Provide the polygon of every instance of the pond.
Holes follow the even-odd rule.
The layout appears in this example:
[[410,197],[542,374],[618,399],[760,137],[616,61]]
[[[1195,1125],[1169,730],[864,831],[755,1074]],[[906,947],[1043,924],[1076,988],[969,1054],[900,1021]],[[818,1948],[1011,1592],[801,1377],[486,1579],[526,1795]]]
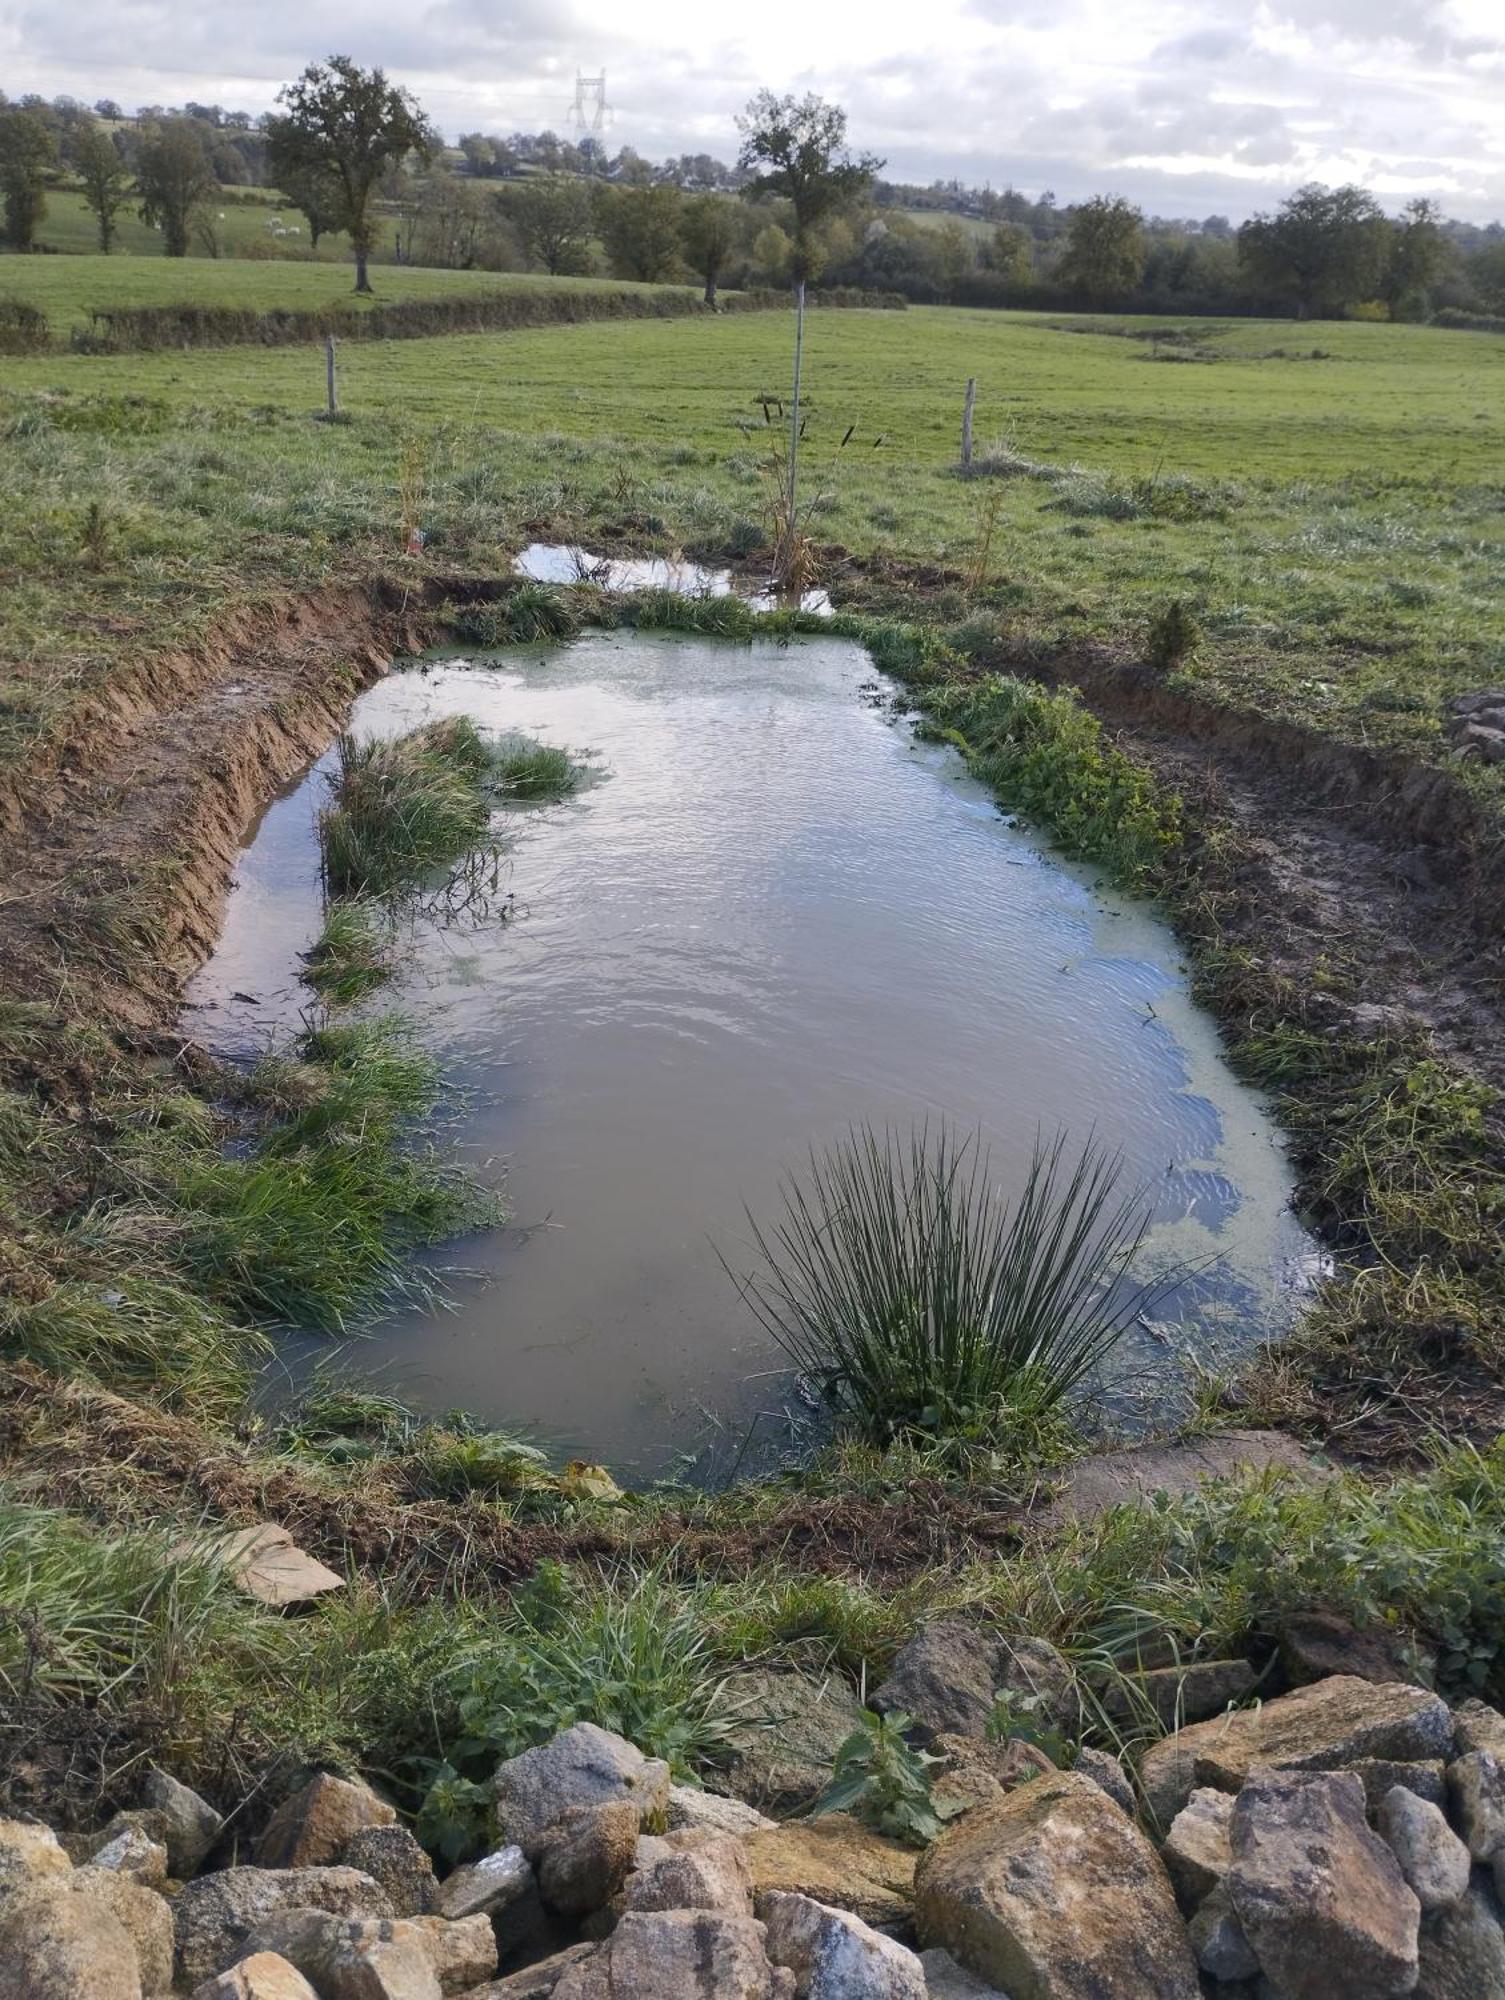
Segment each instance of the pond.
[[[379,1002],[408,1014],[463,1092],[452,1137],[476,1164],[506,1163],[511,1225],[451,1251],[451,1307],[395,1311],[342,1359],[430,1410],[460,1405],[641,1477],[740,1453],[753,1425],[751,1464],[790,1446],[804,1406],[722,1267],[748,1268],[747,1210],[770,1214],[781,1174],[855,1122],[948,1118],[983,1134],[1001,1187],[1017,1188],[1039,1131],[1117,1147],[1156,1208],[1146,1269],[1186,1262],[1190,1272],[1114,1359],[1114,1407],[1161,1409],[1185,1386],[1190,1358],[1211,1366],[1282,1326],[1294,1310],[1312,1247],[1290,1210],[1291,1170],[1265,1109],[1226,1067],[1213,1023],[1192,1004],[1174,938],[1159,921],[1007,822],[950,749],[918,742],[859,646],[826,637],[744,644],[619,630],[485,656],[433,655],[371,688],[355,709],[355,733],[389,735],[448,714],[596,754],[596,777],[563,805],[508,810],[503,912],[416,914],[403,973]],[[192,1030],[221,1052],[247,1056],[295,1028],[309,997],[296,975],[321,923],[315,822],[332,756],[265,812],[239,864],[221,944],[188,994]],[[295,1367],[327,1343],[289,1342]]]

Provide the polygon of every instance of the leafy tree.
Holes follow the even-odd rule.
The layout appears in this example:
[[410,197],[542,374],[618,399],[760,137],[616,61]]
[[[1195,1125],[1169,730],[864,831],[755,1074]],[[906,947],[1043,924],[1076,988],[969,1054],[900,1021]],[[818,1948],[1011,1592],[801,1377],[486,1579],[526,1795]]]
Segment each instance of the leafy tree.
[[594,216],[589,189],[584,182],[559,175],[546,175],[527,180],[512,191],[506,207],[530,260],[541,265],[552,275],[581,273],[590,269]]
[[116,216],[127,200],[131,176],[112,137],[99,124],[92,122],[76,136],[73,147],[73,164],[83,183],[84,201],[96,220],[101,254],[110,254],[116,232]]
[[57,161],[57,145],[46,124],[32,110],[16,108],[0,112],[0,188],[3,192],[7,240],[16,251],[29,251],[34,247],[36,230],[46,211],[45,173]]
[[1505,241],[1488,244],[1468,257],[1465,267],[1466,275],[1479,303],[1490,313],[1505,314]]
[[277,174],[276,186],[303,216],[308,226],[311,248],[316,250],[321,236],[334,232],[342,227],[346,209],[344,184],[328,167],[311,162],[302,166],[287,164]]
[[613,274],[631,280],[653,282],[670,278],[679,263],[682,198],[675,187],[668,185],[636,188],[608,188],[601,190],[595,219]]
[[1408,204],[1399,220],[1391,224],[1389,257],[1381,292],[1394,317],[1416,305],[1425,310],[1428,294],[1447,269],[1455,253],[1441,229],[1442,214],[1436,203],[1422,196]]
[[1121,197],[1099,196],[1071,210],[1065,248],[1058,269],[1062,282],[1081,295],[1089,305],[1099,305],[1116,295],[1133,290],[1143,275],[1148,254],[1141,211]]
[[165,253],[173,258],[186,256],[196,212],[217,189],[209,157],[197,124],[186,118],[169,118],[151,127],[141,140],[138,153],[137,177],[142,219],[163,232]]
[[1301,319],[1315,312],[1339,312],[1345,307],[1377,295],[1384,275],[1390,246],[1390,227],[1374,198],[1356,185],[1330,189],[1312,183],[1296,191],[1274,215],[1258,214],[1238,230],[1240,269],[1257,283],[1294,298]]
[[933,230],[932,257],[938,291],[943,298],[952,298],[959,283],[976,268],[976,252],[972,236],[963,224],[955,218],[949,218]]
[[752,257],[755,270],[764,281],[771,284],[788,283],[793,253],[792,242],[787,232],[776,223],[769,223],[759,230],[752,245]]
[[323,171],[338,180],[342,194],[339,225],[349,231],[355,256],[357,293],[371,292],[367,265],[376,234],[375,195],[385,172],[415,154],[426,163],[438,145],[438,137],[415,100],[405,89],[389,83],[382,69],[362,70],[349,56],[333,55],[326,64],[310,64],[299,79],[278,94],[286,112],[267,121],[267,139],[272,172],[279,185],[284,174]]
[[742,210],[734,199],[724,195],[700,194],[684,202],[681,220],[681,241],[685,260],[704,282],[704,299],[707,306],[716,306],[719,278],[738,250],[743,238]]
[[987,248],[987,260],[991,268],[1009,283],[1022,285],[1029,282],[1033,271],[1034,243],[1029,231],[1016,222],[1006,221],[998,224]]

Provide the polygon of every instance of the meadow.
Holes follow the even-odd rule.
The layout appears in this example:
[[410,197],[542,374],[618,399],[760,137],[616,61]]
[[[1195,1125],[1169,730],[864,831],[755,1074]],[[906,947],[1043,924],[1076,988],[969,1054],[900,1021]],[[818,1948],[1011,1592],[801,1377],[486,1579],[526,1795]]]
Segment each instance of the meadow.
[[[926,309],[812,315],[807,346],[807,476],[816,537],[861,560],[861,573],[833,558],[827,581],[851,603],[904,614],[906,563],[945,565],[942,616],[990,615],[1040,645],[1092,636],[1136,648],[1159,607],[1181,598],[1208,635],[1188,673],[1200,698],[1282,714],[1362,740],[1439,753],[1443,697],[1498,680],[1505,666],[1497,593],[1505,547],[1505,342],[1412,326],[1134,322]],[[322,422],[323,354],[313,347],[94,357],[59,354],[1,364],[0,573],[8,582],[0,643],[12,672],[0,748],[16,751],[123,649],[176,637],[239,596],[390,562],[399,555],[399,466],[419,478],[427,561],[494,568],[533,533],[651,551],[745,554],[764,538],[770,423],[789,368],[790,321],[775,313],[678,322],[616,323],[345,347],[340,358],[341,423]],[[35,259],[24,270],[56,310],[160,264]],[[327,288],[321,268],[198,264],[172,273],[181,287]],[[977,377],[980,478],[956,476],[962,387]],[[459,282],[465,275],[383,271],[381,289]]]

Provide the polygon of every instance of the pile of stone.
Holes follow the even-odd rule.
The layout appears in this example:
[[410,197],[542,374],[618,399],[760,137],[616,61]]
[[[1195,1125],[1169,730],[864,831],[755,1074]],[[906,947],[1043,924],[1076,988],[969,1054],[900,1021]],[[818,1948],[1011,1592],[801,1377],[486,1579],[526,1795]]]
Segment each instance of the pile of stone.
[[1505,762],[1505,688],[1480,691],[1452,698],[1446,705],[1446,730],[1455,752],[1460,757],[1492,764]]
[[150,1775],[141,1804],[67,1849],[44,1826],[0,1822],[0,1994],[39,2000],[653,2000],[1391,2000],[1505,2000],[1505,1717],[1476,1700],[1455,1708],[1397,1674],[1393,1654],[1307,1645],[1306,1668],[1325,1676],[1243,1709],[1254,1675],[1247,1661],[1148,1668],[1138,1700],[1179,1723],[1129,1772],[1103,1751],[1086,1750],[1064,1770],[1031,1741],[988,1737],[998,1694],[1067,1736],[1081,1724],[1081,1695],[1067,1662],[1045,1642],[946,1620],[918,1632],[873,1700],[909,1713],[932,1747],[941,1835],[920,1853],[842,1814],[770,1819],[765,1804],[804,1812],[857,1708],[849,1692],[794,1677],[742,1677],[782,1726],[748,1730],[726,1780],[736,1797],[675,1785],[667,1767],[611,1732],[582,1723],[495,1770],[495,1850],[440,1877],[390,1805],[365,1784],[321,1772],[290,1796],[267,1823],[245,1866],[213,1808],[163,1772]]

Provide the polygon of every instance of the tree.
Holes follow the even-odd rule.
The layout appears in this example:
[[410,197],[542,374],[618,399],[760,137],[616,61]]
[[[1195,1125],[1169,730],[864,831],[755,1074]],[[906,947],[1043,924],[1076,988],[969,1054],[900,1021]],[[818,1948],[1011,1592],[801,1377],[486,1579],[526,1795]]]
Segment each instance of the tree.
[[369,293],[368,261],[376,233],[374,198],[383,174],[415,153],[426,164],[439,144],[437,135],[411,94],[389,83],[382,69],[362,70],[349,56],[333,55],[326,64],[310,64],[299,79],[278,94],[286,112],[267,121],[268,149],[274,180],[286,173],[321,171],[335,177],[341,189],[339,224],[350,233],[356,266],[355,292]]
[[1026,285],[1032,276],[1034,247],[1029,231],[1016,222],[1004,221],[996,226],[986,253],[991,268],[1010,285]]
[[1100,305],[1113,296],[1133,290],[1144,274],[1147,252],[1141,210],[1120,197],[1099,196],[1073,209],[1068,223],[1066,247],[1057,271],[1063,283],[1081,295],[1088,305]]
[[30,109],[11,109],[0,113],[0,189],[3,193],[7,239],[16,251],[29,251],[34,247],[36,230],[46,211],[45,173],[57,161],[57,144],[45,123]]
[[679,263],[682,198],[675,187],[668,185],[656,187],[601,189],[595,221],[614,275],[631,280],[654,282],[670,278]]
[[73,147],[73,164],[83,183],[84,201],[96,220],[101,254],[110,254],[116,232],[116,216],[128,198],[130,174],[111,136],[97,123],[92,122],[76,136]]
[[795,555],[800,399],[806,284],[818,266],[820,226],[869,188],[883,162],[870,154],[853,158],[846,147],[846,111],[812,94],[799,98],[763,90],[753,98],[738,123],[743,138],[737,163],[750,177],[742,192],[750,199],[771,195],[787,201],[794,217],[789,262],[796,303],[796,329],[787,485],[784,519],[775,558],[776,575],[782,584]]
[[137,176],[142,220],[163,232],[165,253],[172,257],[186,257],[196,210],[218,190],[207,152],[197,124],[185,118],[168,118],[142,136],[138,154]]
[[342,181],[327,167],[311,163],[304,166],[283,166],[274,184],[303,216],[309,229],[310,247],[316,250],[321,236],[338,230],[342,225],[345,212],[345,193]]
[[1258,214],[1240,228],[1237,239],[1240,267],[1257,283],[1293,298],[1301,319],[1315,312],[1334,313],[1377,294],[1385,271],[1390,244],[1390,226],[1372,195],[1353,185],[1330,190],[1314,183],[1297,190],[1274,215]]
[[1442,213],[1437,203],[1421,196],[1408,204],[1399,220],[1391,224],[1389,254],[1381,291],[1393,317],[1399,317],[1408,307],[1426,312],[1428,293],[1446,271],[1455,253],[1441,229]]
[[681,239],[685,260],[703,281],[705,304],[715,308],[719,280],[728,263],[736,254],[743,238],[742,211],[735,200],[725,195],[701,194],[684,202],[681,224]]
[[551,275],[578,274],[589,269],[594,220],[589,188],[581,181],[554,174],[530,179],[512,190],[505,206],[531,261],[541,264]]

